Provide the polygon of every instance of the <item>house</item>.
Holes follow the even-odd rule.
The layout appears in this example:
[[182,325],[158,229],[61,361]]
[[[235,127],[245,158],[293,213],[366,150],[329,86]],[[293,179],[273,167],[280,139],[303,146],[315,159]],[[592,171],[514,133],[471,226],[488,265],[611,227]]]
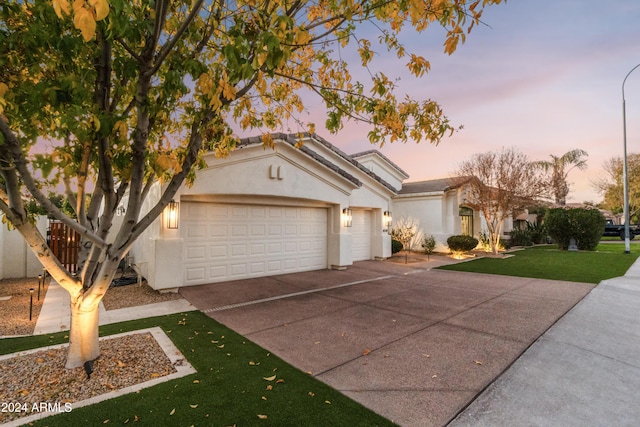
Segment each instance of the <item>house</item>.
[[[437,250],[446,250],[446,238],[454,234],[478,235],[483,225],[478,213],[464,203],[464,185],[457,180],[449,179],[404,183],[410,176],[376,149],[349,155],[317,135],[273,134],[275,148],[265,148],[260,137],[243,139],[227,158],[216,158],[212,152],[204,155],[206,167],[197,171],[195,183],[181,187],[171,204],[134,244],[128,258],[155,289],[167,290],[179,287],[329,268],[345,269],[357,261],[391,257],[391,237],[389,233],[394,221],[409,217],[418,219],[423,233],[434,235],[438,243]],[[161,184],[156,184],[148,196],[143,212],[148,211],[160,198]],[[119,219],[114,217],[114,227]]]
[[328,268],[345,269],[356,261],[390,257],[391,253],[389,229],[393,200],[408,175],[379,152],[367,152],[351,157],[320,137],[305,135],[301,142],[297,135],[276,134],[274,138],[276,149],[264,148],[261,138],[245,138],[227,158],[220,159],[211,154],[205,155],[206,168],[198,171],[193,186],[183,186],[174,198],[179,204],[179,220],[173,229],[166,226],[170,216],[167,212],[139,240],[130,252],[152,286],[161,289]]

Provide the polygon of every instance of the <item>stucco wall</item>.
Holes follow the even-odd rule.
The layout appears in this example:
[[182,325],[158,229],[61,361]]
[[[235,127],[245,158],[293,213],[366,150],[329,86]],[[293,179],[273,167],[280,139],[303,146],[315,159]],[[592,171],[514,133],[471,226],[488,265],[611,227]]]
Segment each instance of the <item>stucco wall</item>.
[[[35,277],[42,272],[42,266],[36,257],[28,247],[20,233],[14,229],[10,230],[3,223],[0,227],[0,278],[14,278]],[[37,221],[37,227],[45,238],[48,226],[48,219],[45,217],[39,217]]]

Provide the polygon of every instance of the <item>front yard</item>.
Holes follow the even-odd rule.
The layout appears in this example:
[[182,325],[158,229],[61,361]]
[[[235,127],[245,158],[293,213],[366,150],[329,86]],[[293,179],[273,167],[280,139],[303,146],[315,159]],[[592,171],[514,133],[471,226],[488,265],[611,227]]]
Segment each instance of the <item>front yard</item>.
[[495,258],[480,258],[465,262],[439,267],[446,270],[464,271],[491,274],[591,283],[596,284],[605,279],[622,276],[640,255],[640,243],[632,243],[631,254],[624,254],[624,243],[615,243],[601,243],[594,252],[559,251],[556,246],[552,245],[537,246],[516,251],[510,253],[511,257]]

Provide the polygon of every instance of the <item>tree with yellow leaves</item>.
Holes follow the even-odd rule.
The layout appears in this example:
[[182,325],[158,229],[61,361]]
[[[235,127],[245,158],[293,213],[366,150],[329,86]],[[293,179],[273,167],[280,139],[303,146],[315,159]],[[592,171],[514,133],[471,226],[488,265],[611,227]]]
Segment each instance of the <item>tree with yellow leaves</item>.
[[[370,125],[369,139],[374,143],[412,140],[437,142],[453,129],[437,103],[396,96],[393,78],[369,69],[377,43],[395,54],[415,76],[423,76],[429,69],[429,61],[413,52],[406,52],[398,36],[405,27],[421,32],[433,24],[446,28],[444,51],[450,54],[479,20],[484,7],[502,0],[407,0],[391,2],[372,0],[249,0],[227,1],[181,0],[59,0],[40,1],[6,0],[0,8],[0,210],[22,235],[45,268],[71,296],[71,324],[68,368],[80,366],[98,357],[98,308],[119,264],[135,240],[157,218],[182,184],[193,177],[204,150],[215,151],[220,157],[229,153],[237,143],[231,125],[265,132],[264,143],[269,146],[268,133],[293,120],[302,131],[314,132],[314,125],[298,120],[305,106],[301,91],[316,93],[326,105],[328,130],[336,133],[346,119],[362,120]],[[83,240],[79,275],[71,275],[50,251],[45,239],[30,222],[24,199],[33,197],[50,215],[80,233]],[[335,51],[354,44],[360,58],[360,65],[368,69],[371,82],[355,81],[350,70],[354,69]],[[64,214],[45,197],[45,190],[63,185],[76,210],[74,219]],[[161,200],[142,215],[142,205],[154,181],[163,180]],[[363,38],[358,31],[371,22],[381,36],[376,41]],[[116,209],[126,199],[124,220],[119,227],[112,226]],[[43,152],[43,141],[49,142],[47,151]]]

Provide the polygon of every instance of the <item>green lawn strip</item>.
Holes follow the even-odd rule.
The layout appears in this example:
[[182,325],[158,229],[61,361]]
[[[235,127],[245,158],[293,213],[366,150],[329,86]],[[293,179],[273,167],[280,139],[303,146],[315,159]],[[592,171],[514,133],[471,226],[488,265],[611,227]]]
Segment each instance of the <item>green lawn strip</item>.
[[440,267],[440,269],[512,276],[591,283],[596,284],[603,280],[624,275],[628,269],[635,261],[639,255],[637,250],[640,246],[632,247],[632,254],[624,254],[624,245],[612,244],[600,244],[595,252],[558,251],[556,246],[541,246],[513,252],[513,257],[503,259],[489,258],[481,258],[466,262]]
[[[133,424],[136,420],[145,425],[224,426],[239,425],[291,426],[314,425],[389,426],[394,424],[306,373],[302,372],[250,341],[197,311],[187,313],[144,319],[100,327],[101,336],[156,326],[163,329],[198,372],[194,374],[133,393],[44,419],[31,425],[65,426],[74,425],[102,425],[107,419],[109,424]],[[2,340],[2,353],[58,343],[67,341],[64,333],[42,336]]]

